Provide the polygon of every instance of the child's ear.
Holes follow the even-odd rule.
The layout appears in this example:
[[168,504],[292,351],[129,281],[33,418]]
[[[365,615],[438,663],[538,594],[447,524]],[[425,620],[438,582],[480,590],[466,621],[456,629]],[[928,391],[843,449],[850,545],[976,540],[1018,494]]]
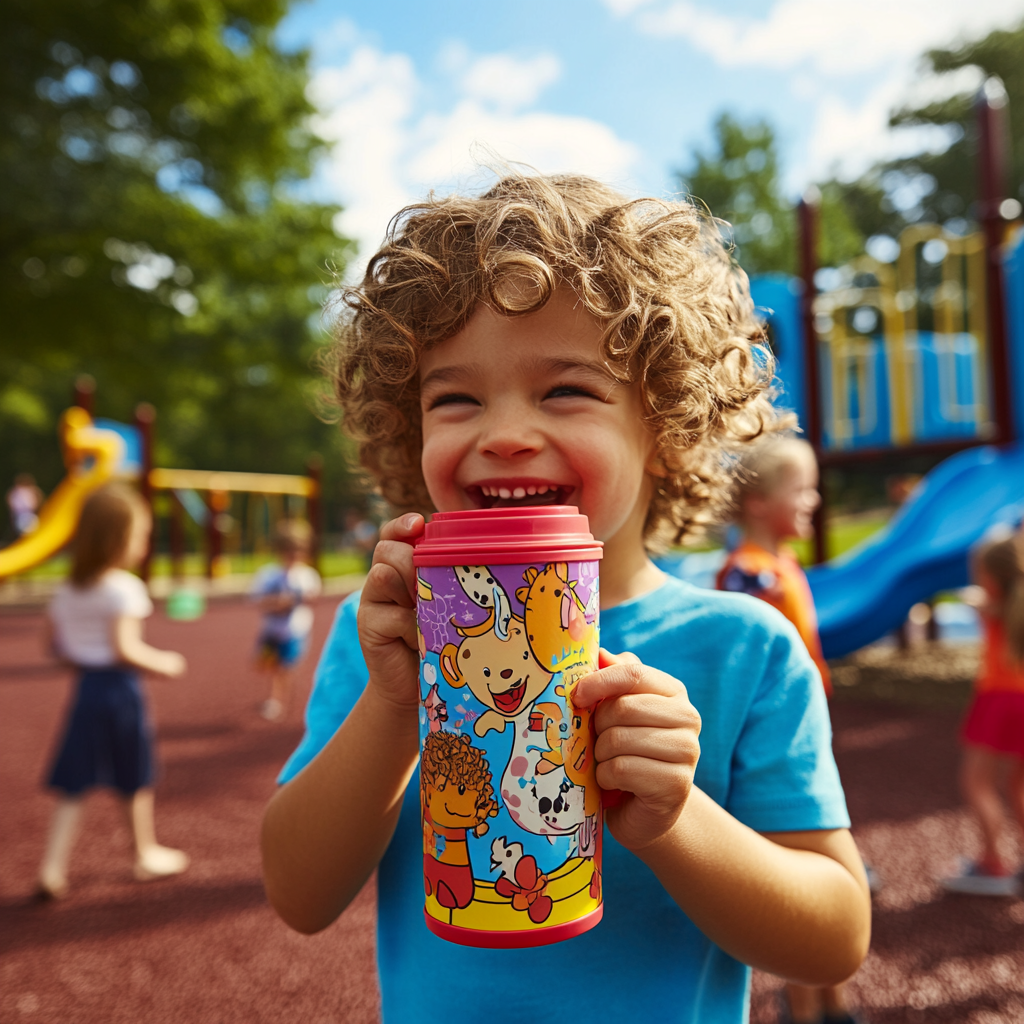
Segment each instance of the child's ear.
[[646,473],[658,478],[666,478],[669,474],[669,470],[660,454],[655,450],[653,450],[646,461],[644,467]]

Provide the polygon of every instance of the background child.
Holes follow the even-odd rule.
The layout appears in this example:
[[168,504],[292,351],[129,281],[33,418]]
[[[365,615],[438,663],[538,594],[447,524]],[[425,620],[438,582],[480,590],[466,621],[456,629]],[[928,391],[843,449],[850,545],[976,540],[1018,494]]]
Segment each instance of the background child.
[[[797,438],[780,436],[763,441],[744,453],[738,466],[737,518],[744,534],[741,542],[727,558],[716,581],[719,589],[752,595],[773,605],[794,625],[818,668],[827,696],[832,694],[830,673],[822,653],[812,594],[802,567],[783,541],[813,536],[813,516],[820,503],[817,462],[812,446]],[[786,986],[791,1018],[797,1024],[854,1024],[855,1019],[849,1012],[843,986],[812,987],[790,984]]]
[[257,666],[270,675],[270,697],[260,706],[260,713],[268,720],[277,720],[285,712],[290,698],[292,669],[301,657],[313,623],[313,611],[308,602],[321,592],[321,580],[317,571],[303,561],[309,557],[312,533],[309,523],[296,519],[281,519],[275,527],[274,544],[279,562],[262,567],[255,575],[251,591],[263,613],[263,621],[258,642]]
[[155,649],[142,640],[142,622],[154,609],[142,580],[126,571],[139,565],[147,550],[151,526],[149,511],[136,493],[121,485],[109,485],[94,493],[84,504],[74,542],[71,578],[57,590],[49,609],[51,649],[79,671],[75,697],[48,783],[62,794],[54,813],[47,848],[40,868],[38,894],[47,899],[66,894],[68,861],[81,816],[83,793],[98,785],[113,787],[122,795],[134,841],[136,880],[147,880],[179,873],[188,868],[187,854],[158,844],[155,839],[152,735],[138,669],[173,678],[185,672],[186,662],[179,653]]
[[718,575],[717,587],[723,590],[750,594],[776,607],[795,626],[818,669],[827,695],[832,693],[830,672],[822,653],[812,595],[805,575],[796,557],[784,544],[784,540],[813,537],[813,516],[820,503],[817,462],[813,449],[807,442],[793,437],[777,437],[757,444],[744,454],[737,468],[738,521],[743,533],[742,541],[729,555]]
[[[371,261],[361,288],[345,297],[353,313],[340,332],[336,383],[347,430],[360,441],[361,458],[393,505],[419,510],[384,525],[362,596],[342,604],[318,669],[303,741],[282,773],[283,786],[266,810],[263,832],[264,879],[270,901],[289,925],[310,933],[331,924],[378,866],[378,954],[384,1022],[545,1020],[565,1015],[597,1024],[621,1020],[741,1022],[747,1015],[749,963],[809,983],[833,983],[851,974],[866,953],[871,908],[831,754],[825,701],[810,659],[791,626],[765,603],[670,581],[650,562],[644,544],[692,535],[729,497],[727,451],[777,424],[765,394],[772,370],[750,350],[760,331],[742,274],[732,265],[714,225],[687,203],[633,202],[588,178],[509,176],[483,196],[432,199],[399,215],[384,248]],[[412,542],[423,532],[423,511],[542,505],[577,505],[605,547],[601,567],[601,628],[602,650],[599,670],[577,682],[573,704],[593,708],[597,782],[624,795],[607,813],[603,855],[604,919],[584,936],[539,949],[484,949],[459,947],[428,933],[423,920],[423,842],[416,775],[420,692]]]
[[961,734],[964,747],[960,778],[962,791],[981,828],[983,843],[982,857],[955,876],[942,880],[945,887],[952,891],[980,895],[1008,896],[1019,892],[1020,880],[1006,861],[1000,848],[1005,829],[1005,815],[997,781],[1006,770],[1011,811],[1024,831],[1024,535],[1018,535],[982,546],[974,558],[975,577],[985,596],[981,610],[984,632],[982,664]]

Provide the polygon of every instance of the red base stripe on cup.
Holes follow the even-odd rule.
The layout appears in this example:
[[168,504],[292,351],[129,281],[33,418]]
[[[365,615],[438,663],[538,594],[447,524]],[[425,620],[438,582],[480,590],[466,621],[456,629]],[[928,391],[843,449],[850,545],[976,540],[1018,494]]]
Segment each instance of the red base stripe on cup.
[[445,940],[462,945],[484,948],[522,948],[546,945],[573,938],[590,930],[599,923],[603,915],[603,903],[597,909],[578,919],[550,927],[509,931],[494,931],[464,928],[440,922],[424,911],[424,916],[428,929]]

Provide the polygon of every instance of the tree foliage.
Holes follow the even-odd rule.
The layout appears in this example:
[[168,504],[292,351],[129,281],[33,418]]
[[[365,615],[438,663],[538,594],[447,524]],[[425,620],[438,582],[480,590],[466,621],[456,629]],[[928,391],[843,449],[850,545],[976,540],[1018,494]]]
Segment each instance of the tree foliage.
[[[706,205],[713,215],[726,223],[725,232],[734,241],[736,257],[748,273],[794,272],[796,263],[796,229],[794,204],[783,192],[774,131],[764,119],[743,123],[727,112],[719,115],[714,127],[714,146],[710,152],[693,151],[689,168],[679,173],[681,188]],[[832,183],[822,189],[821,204],[820,259],[826,264],[842,262],[861,252],[864,238],[851,221],[839,189]]]
[[[895,128],[931,126],[944,132],[949,145],[879,165],[851,185],[837,183],[860,230],[867,235],[885,233],[895,236],[910,222],[944,222],[957,233],[968,230],[976,218],[978,143],[974,109],[976,92],[958,91],[944,99],[919,106],[907,105],[893,112],[889,123]],[[1003,82],[1008,95],[1010,162],[1007,196],[1024,199],[1024,22],[1015,28],[995,30],[982,39],[953,48],[931,50],[923,56],[924,71],[943,77],[970,68],[978,69],[978,79],[996,74]]]
[[159,410],[157,460],[165,465],[296,472],[312,450],[339,446],[334,429],[317,421],[309,401],[316,374],[309,365],[320,338],[317,315],[334,260],[343,262],[350,247],[331,230],[338,207],[314,200],[310,182],[320,144],[309,128],[307,53],[283,53],[273,37],[288,0],[8,0],[0,9],[0,304],[0,475],[31,468],[48,487],[62,474],[54,431],[77,374],[88,371],[98,382],[97,413],[128,420],[137,401],[150,400]]

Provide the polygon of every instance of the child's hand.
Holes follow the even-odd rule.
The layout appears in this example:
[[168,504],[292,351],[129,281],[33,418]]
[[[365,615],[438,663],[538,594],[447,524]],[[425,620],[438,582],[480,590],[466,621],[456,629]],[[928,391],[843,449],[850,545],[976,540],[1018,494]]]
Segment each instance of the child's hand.
[[618,842],[636,852],[656,841],[674,825],[688,798],[700,752],[698,737],[701,725],[700,716],[689,701],[683,684],[664,672],[645,666],[632,654],[613,655],[602,649],[599,656],[599,670],[580,680],[572,700],[582,706],[598,705],[593,719],[597,737],[595,748],[597,781],[603,789],[623,791],[622,801],[605,812],[609,828]]
[[370,683],[380,695],[396,704],[418,706],[419,697],[418,686],[419,659],[415,611],[416,601],[416,575],[412,560],[413,552],[412,542],[424,530],[424,518],[417,514],[408,514],[383,525],[361,598],[357,618],[360,641],[369,672]]
[[171,651],[162,651],[162,656],[161,665],[159,670],[161,674],[169,678],[177,678],[184,674],[187,669],[187,662],[183,655],[177,652]]

